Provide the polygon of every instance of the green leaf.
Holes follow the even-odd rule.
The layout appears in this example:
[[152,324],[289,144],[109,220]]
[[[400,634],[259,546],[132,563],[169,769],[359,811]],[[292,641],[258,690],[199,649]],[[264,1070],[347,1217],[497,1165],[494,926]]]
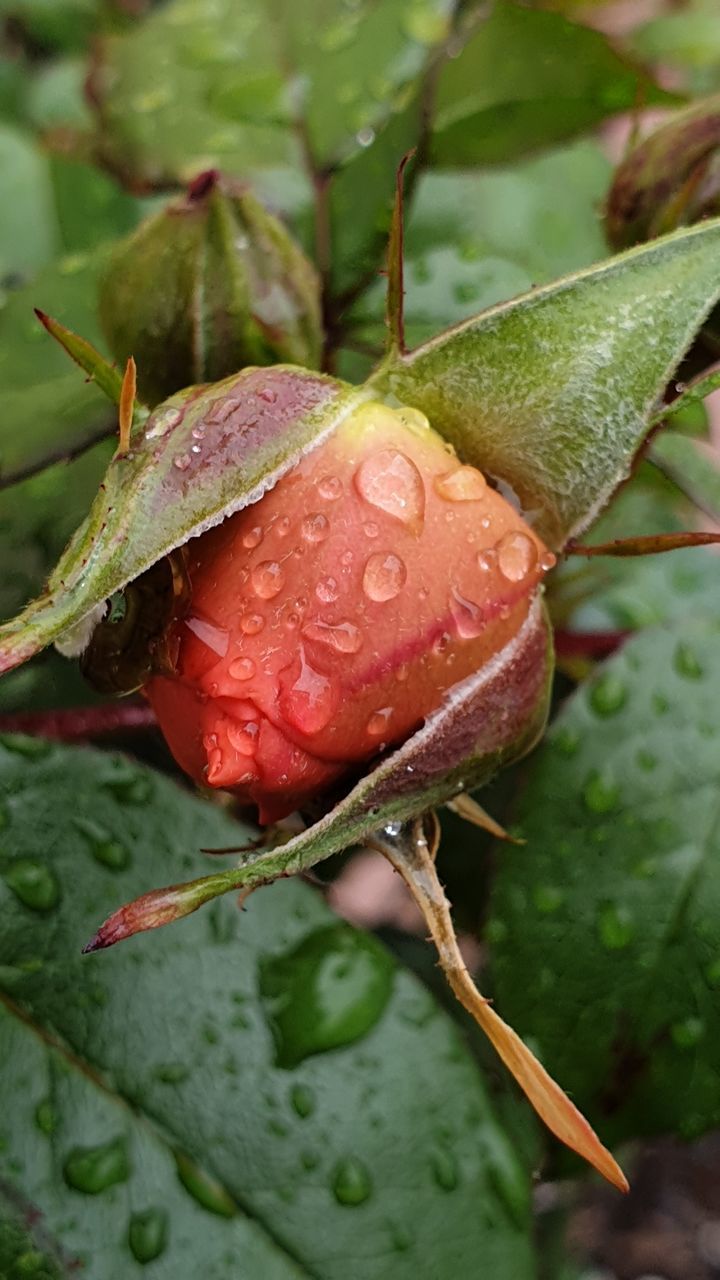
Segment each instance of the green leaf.
[[718,998],[719,834],[717,801],[720,763],[714,707],[720,678],[719,649],[720,623],[685,622],[635,638],[568,702],[530,766],[516,815],[527,845],[502,852],[486,935],[492,945],[497,1000],[522,1035],[532,1037],[548,1069],[558,1074],[581,1106],[588,1107],[610,1139],[666,1132],[694,1136],[720,1122]]
[[629,42],[633,51],[643,58],[671,68],[675,78],[679,78],[684,88],[697,95],[708,93],[720,88],[720,17],[714,0],[693,0],[680,11],[668,13],[658,17],[633,32]]
[[709,220],[702,225],[656,241],[485,312],[403,356],[390,354],[371,380],[371,385],[421,409],[464,459],[510,484],[541,535],[555,548],[585,528],[629,471],[632,457],[647,430],[651,414],[673,370],[720,292],[716,262],[720,237],[720,220]]
[[664,430],[653,439],[650,456],[663,472],[675,480],[683,491],[714,521],[720,520],[720,471],[715,450],[710,446],[674,431]]
[[261,495],[309,447],[334,428],[368,393],[327,377],[287,365],[266,369],[250,369],[216,384],[207,395],[202,388],[190,388],[164,402],[133,437],[130,452],[114,456],[93,507],[51,576],[47,591],[12,622],[0,628],[0,669],[9,669],[33,655],[104,604],[105,600],[172,550]]
[[[416,979],[396,966],[377,943],[335,921],[317,894],[295,880],[253,896],[242,913],[228,900],[159,937],[141,938],[102,956],[83,959],[78,951],[98,914],[159,876],[172,879],[200,862],[197,845],[238,843],[249,834],[218,809],[119,757],[57,747],[28,756],[25,739],[11,739],[0,752],[5,822],[0,867],[4,927],[0,948],[0,1073],[5,1107],[0,1177],[41,1211],[43,1227],[97,1280],[135,1274],[131,1251],[165,1240],[152,1274],[266,1277],[270,1280],[342,1280],[351,1257],[354,1280],[413,1280],[421,1268],[442,1276],[484,1268],[496,1280],[531,1280],[528,1177],[493,1114],[479,1072],[452,1023]],[[278,999],[285,979],[297,990],[288,962],[295,955],[304,968],[302,1058],[290,1067],[278,1065],[279,1036],[296,1034],[296,1024],[278,1024]]]
[[45,157],[31,135],[9,126],[0,124],[0,165],[8,190],[12,190],[12,199],[3,199],[0,214],[0,279],[32,273],[47,263],[59,251],[60,245],[55,213],[52,185]]
[[618,56],[602,34],[567,20],[559,14],[543,12],[503,0],[496,0],[488,17],[481,16],[476,29],[458,56],[448,61],[439,75],[430,159],[442,166],[504,163],[528,152],[583,132],[610,115],[633,107],[641,97],[644,104],[674,101],[645,75]]

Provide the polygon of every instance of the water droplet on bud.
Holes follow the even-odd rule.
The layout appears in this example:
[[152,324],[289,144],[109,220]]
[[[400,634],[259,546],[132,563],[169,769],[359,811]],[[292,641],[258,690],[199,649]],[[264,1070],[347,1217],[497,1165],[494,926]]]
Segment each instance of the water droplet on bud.
[[537,547],[533,539],[521,531],[507,532],[499,541],[496,548],[498,565],[503,576],[511,582],[519,582],[526,578],[537,563]]
[[275,523],[275,530],[280,537],[285,537],[290,529],[291,522],[289,517],[283,516]]
[[178,456],[173,460],[174,467],[181,471],[187,470],[191,464],[191,459],[190,454],[186,453]]
[[385,733],[388,727],[393,711],[393,707],[385,707],[374,713],[369,719],[367,723],[367,734],[373,737],[382,737]]
[[447,500],[452,502],[475,501],[482,499],[485,495],[487,487],[486,481],[482,473],[472,466],[461,466],[454,471],[437,477],[435,481],[435,487],[438,494]]
[[338,593],[338,588],[337,581],[330,576],[319,581],[315,589],[315,593],[318,599],[324,603],[332,603],[337,599]]
[[369,599],[378,602],[385,602],[395,598],[399,593],[407,578],[406,566],[400,558],[392,553],[375,553],[366,562],[363,578],[363,591]]
[[251,577],[252,586],[257,596],[265,600],[273,598],[281,591],[284,584],[284,573],[279,563],[275,561],[263,561],[252,570]]
[[147,440],[160,438],[180,422],[182,415],[181,410],[176,408],[168,408],[154,413],[149,420],[145,435]]
[[377,537],[379,533],[379,526],[373,522],[367,522],[362,526],[367,537],[372,539]]
[[255,720],[242,723],[228,725],[227,734],[228,741],[233,748],[241,754],[247,756],[254,756],[256,751],[259,732],[259,725]]
[[260,526],[256,526],[243,535],[242,540],[242,545],[247,549],[254,549],[260,544],[263,538],[263,531]]
[[557,564],[557,556],[550,550],[545,551],[540,560],[540,567],[543,572],[548,572]]
[[242,681],[250,679],[255,673],[256,668],[253,660],[247,657],[240,657],[233,660],[230,664],[229,669],[229,673],[232,678]]
[[497,554],[494,548],[489,548],[479,553],[477,557],[477,563],[480,570],[484,573],[491,572],[495,570],[497,563]]
[[319,495],[327,501],[334,501],[340,498],[343,491],[342,483],[338,477],[332,476],[327,476],[320,479],[317,486]]
[[240,627],[242,632],[247,635],[254,635],[259,633],[263,628],[265,624],[264,618],[260,614],[252,613],[241,618],[240,623]]
[[403,453],[390,449],[380,451],[365,459],[358,469],[354,478],[358,492],[368,503],[408,526],[414,526],[419,533],[424,517],[425,493],[421,475],[414,463]]
[[337,695],[332,680],[310,666],[301,647],[298,655],[291,665],[280,673],[281,692],[280,697],[280,710],[289,722],[303,733],[310,734],[317,733],[327,725],[337,705]]
[[322,541],[327,537],[329,530],[329,523],[326,517],[320,513],[313,513],[303,519],[301,527],[302,536],[308,543],[318,543]]
[[184,619],[185,626],[204,644],[220,657],[224,657],[228,651],[229,635],[227,630],[198,616],[194,615]]
[[307,624],[303,629],[303,635],[310,640],[318,641],[332,648],[338,652],[350,654],[358,652],[362,644],[362,636],[358,627],[348,621],[332,624],[317,620]]
[[479,605],[462,595],[457,588],[453,588],[450,596],[449,607],[459,636],[464,639],[474,638],[480,635],[484,626],[484,619],[483,612]]

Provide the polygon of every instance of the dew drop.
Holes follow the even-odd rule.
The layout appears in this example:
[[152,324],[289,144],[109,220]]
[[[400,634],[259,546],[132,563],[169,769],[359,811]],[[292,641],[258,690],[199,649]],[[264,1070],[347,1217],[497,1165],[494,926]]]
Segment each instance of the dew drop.
[[621,950],[628,946],[633,939],[635,930],[632,916],[627,908],[611,902],[606,902],[600,909],[597,920],[598,935],[602,944],[609,950]]
[[386,707],[377,711],[371,715],[367,723],[366,729],[369,736],[374,737],[383,737],[388,729],[389,723],[393,713],[393,707]]
[[290,1097],[292,1108],[300,1118],[304,1119],[310,1116],[313,1112],[315,1108],[315,1096],[312,1090],[307,1086],[299,1083],[292,1086]]
[[379,526],[374,522],[365,522],[363,528],[365,533],[368,538],[373,539],[379,535]]
[[240,621],[240,628],[243,633],[247,635],[256,635],[264,628],[265,621],[261,614],[252,613],[242,617]]
[[317,487],[319,495],[327,501],[336,501],[341,497],[343,490],[343,486],[341,481],[338,477],[332,476],[328,476],[321,478],[318,482]]
[[507,532],[499,541],[496,548],[498,565],[503,576],[511,582],[519,582],[526,578],[537,563],[537,547],[533,539],[521,531]]
[[243,535],[242,540],[242,545],[247,549],[251,550],[255,548],[262,542],[263,536],[263,531],[261,526],[256,526]]
[[67,1184],[72,1188],[87,1194],[99,1194],[115,1184],[126,1181],[130,1172],[125,1141],[120,1137],[106,1144],[90,1148],[75,1148],[68,1156],[63,1167],[63,1175]]
[[356,1206],[365,1202],[372,1195],[372,1182],[368,1171],[361,1161],[355,1157],[349,1157],[336,1164],[332,1179],[332,1189],[335,1197],[339,1204],[346,1206]]
[[437,1186],[444,1191],[454,1191],[458,1184],[458,1170],[455,1158],[446,1148],[436,1147],[431,1156],[431,1167],[434,1180]]
[[407,579],[407,570],[403,560],[394,554],[379,552],[370,556],[365,565],[362,584],[365,595],[371,600],[377,602],[386,602],[395,598],[399,593]]
[[4,873],[5,882],[24,906],[40,912],[48,912],[56,906],[60,898],[60,886],[52,870],[40,862],[27,858],[19,858],[10,865]]
[[318,582],[315,588],[315,593],[318,599],[324,603],[332,603],[338,598],[338,585],[336,580],[332,577],[326,577]]
[[563,889],[558,886],[546,885],[536,887],[533,893],[533,902],[537,910],[542,914],[551,914],[558,910],[565,900],[565,893]]
[[227,738],[230,745],[243,756],[254,756],[257,750],[259,731],[259,724],[255,720],[241,723],[227,725]]
[[282,589],[285,578],[284,572],[280,564],[275,561],[263,561],[252,570],[251,577],[251,584],[257,596],[264,600],[273,599]]
[[192,459],[189,453],[185,453],[175,457],[173,460],[173,464],[175,468],[182,472],[186,471],[190,467]]
[[50,1136],[57,1130],[58,1118],[54,1107],[49,1099],[44,1099],[37,1105],[34,1115],[36,1126],[45,1136]]
[[435,487],[438,494],[443,498],[452,502],[476,501],[482,499],[486,495],[487,485],[485,478],[480,471],[471,466],[460,466],[456,470],[437,477],[435,481]]
[[255,673],[256,668],[255,663],[251,658],[245,657],[240,657],[233,660],[230,664],[229,669],[229,673],[231,677],[240,681],[245,681],[251,678]]
[[167,1211],[157,1208],[151,1208],[145,1211],[132,1213],[128,1228],[128,1245],[136,1261],[143,1265],[150,1263],[162,1255],[167,1245],[168,1227]]
[[286,537],[289,531],[291,524],[290,518],[287,516],[283,516],[275,523],[275,530],[280,537]]
[[84,836],[93,857],[98,863],[113,871],[122,871],[130,865],[131,857],[129,849],[108,830],[100,824],[92,820],[78,817],[74,819],[74,825]]
[[329,530],[329,522],[326,516],[321,513],[314,513],[304,518],[301,525],[301,532],[302,536],[308,543],[315,544],[322,542],[327,537]]
[[680,1021],[673,1023],[670,1028],[670,1032],[674,1045],[683,1050],[693,1049],[704,1038],[706,1029],[703,1021],[695,1016],[690,1016]]
[[184,619],[184,626],[219,657],[226,657],[229,641],[229,634],[226,629],[196,615],[193,615]]
[[704,670],[693,650],[686,644],[681,642],[677,645],[674,656],[674,665],[676,672],[684,678],[696,680],[702,678]]
[[154,791],[153,784],[149,776],[136,770],[126,760],[119,760],[112,773],[104,779],[102,785],[108,791],[121,803],[139,806],[146,804],[152,798]]
[[37,760],[46,757],[52,749],[52,743],[47,739],[24,734],[1,734],[0,742],[8,750],[29,760]]
[[235,1203],[229,1194],[221,1184],[182,1152],[174,1152],[178,1177],[185,1190],[206,1210],[226,1218],[233,1218],[237,1211]]
[[448,632],[444,632],[433,641],[432,650],[435,655],[440,656],[446,652],[450,643],[451,637]]
[[625,705],[627,698],[627,689],[625,684],[615,673],[609,672],[600,677],[592,687],[590,693],[590,703],[594,711],[601,716],[611,716],[618,712]]
[[314,931],[285,951],[265,956],[260,963],[260,992],[275,1044],[277,1065],[290,1070],[309,1056],[330,1051],[355,1042],[367,1034],[382,1016],[391,994],[394,977],[394,966],[389,954],[372,936],[358,932],[342,921]]
[[587,780],[582,793],[585,805],[591,812],[599,814],[610,812],[616,807],[619,799],[619,789],[616,783],[606,775],[593,771]]
[[464,639],[474,638],[480,635],[484,627],[484,616],[481,607],[461,594],[457,588],[453,588],[451,594],[449,602],[449,608],[459,636]]
[[720,988],[720,957],[711,962],[705,971],[705,980],[712,989],[716,989]]
[[340,653],[351,654],[357,653],[362,645],[362,634],[357,626],[347,620],[333,625],[320,620],[315,620],[305,626],[302,633],[308,640],[320,642]]
[[553,746],[559,750],[561,754],[568,758],[577,754],[580,744],[580,737],[576,730],[568,726],[563,726],[554,733],[551,740]]
[[553,552],[546,550],[542,555],[540,559],[540,567],[543,572],[548,572],[556,566],[557,558]]
[[153,440],[162,437],[180,422],[183,415],[181,410],[177,408],[166,408],[157,411],[151,415],[144,436],[148,440]]
[[477,557],[477,563],[480,570],[484,573],[493,572],[497,565],[497,553],[493,547],[480,552]]
[[337,694],[333,682],[326,676],[314,669],[301,649],[295,661],[280,674],[281,693],[280,698],[280,708],[282,713],[294,727],[307,734],[317,733],[327,725],[337,705]]
[[374,454],[364,460],[355,474],[355,484],[360,495],[371,505],[419,532],[424,519],[425,493],[421,475],[414,463],[403,453],[388,449]]

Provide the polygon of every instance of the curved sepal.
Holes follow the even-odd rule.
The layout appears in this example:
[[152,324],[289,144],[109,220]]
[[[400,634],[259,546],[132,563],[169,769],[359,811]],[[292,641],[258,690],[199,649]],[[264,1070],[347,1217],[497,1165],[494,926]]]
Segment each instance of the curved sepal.
[[154,928],[191,913],[209,899],[234,890],[251,887],[307,869],[327,857],[371,837],[375,832],[397,827],[467,789],[482,785],[502,766],[530,751],[543,729],[547,713],[552,667],[551,632],[541,599],[537,597],[520,632],[480,672],[450,690],[443,705],[404,744],[363,777],[334,808],[305,831],[275,849],[245,853],[237,866],[190,883],[159,890],[114,913],[97,932],[90,948],[99,949],[141,930]]
[[369,393],[334,379],[289,365],[268,369],[250,368],[209,388],[191,387],[158,406],[146,423],[133,429],[127,452],[119,451],[111,462],[89,516],[73,538],[51,576],[46,593],[12,621],[0,627],[0,673],[19,664],[87,619],[100,616],[106,599],[180,545],[261,496],[307,450],[331,432]]
[[716,219],[662,239],[485,311],[405,355],[394,347],[370,380],[374,387],[422,410],[464,458],[512,487],[542,538],[556,550],[587,526],[626,475],[665,385],[720,293],[720,220]]

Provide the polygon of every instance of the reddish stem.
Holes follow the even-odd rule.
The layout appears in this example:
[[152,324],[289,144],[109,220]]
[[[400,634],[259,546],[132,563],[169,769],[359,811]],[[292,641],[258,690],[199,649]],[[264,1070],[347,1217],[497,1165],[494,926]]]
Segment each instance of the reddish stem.
[[616,651],[630,635],[630,631],[584,632],[574,632],[561,629],[555,631],[555,648],[559,657],[582,657],[598,659],[606,657]]
[[70,742],[78,740],[89,739],[120,731],[141,731],[156,725],[155,714],[149,706],[134,702],[116,702],[91,706],[32,712],[23,712],[0,715],[0,733],[18,732]]

